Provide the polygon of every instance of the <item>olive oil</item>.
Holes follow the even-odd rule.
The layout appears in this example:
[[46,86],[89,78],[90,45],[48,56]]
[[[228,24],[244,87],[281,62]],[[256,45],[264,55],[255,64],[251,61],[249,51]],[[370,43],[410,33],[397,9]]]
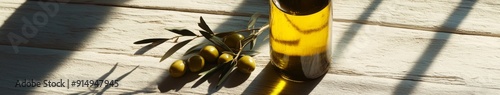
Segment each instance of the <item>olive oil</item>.
[[270,33],[271,55],[271,62],[280,73],[283,78],[294,81],[302,81],[314,79],[326,74],[330,65],[330,59],[328,50],[329,42],[328,43],[329,34],[330,0],[270,0]]

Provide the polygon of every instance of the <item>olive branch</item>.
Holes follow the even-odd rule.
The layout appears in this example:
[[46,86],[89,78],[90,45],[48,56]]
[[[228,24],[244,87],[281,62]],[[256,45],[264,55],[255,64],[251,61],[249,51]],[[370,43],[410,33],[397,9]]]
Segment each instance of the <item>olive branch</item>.
[[[237,30],[233,31],[229,31],[218,33],[214,33],[206,23],[200,15],[200,22],[198,25],[203,31],[198,32],[202,35],[198,35],[191,31],[186,29],[167,29],[167,30],[181,36],[176,36],[169,38],[155,38],[145,39],[138,41],[134,42],[134,44],[144,44],[151,43],[151,45],[158,45],[163,43],[169,40],[173,40],[173,43],[177,43],[171,48],[161,57],[160,62],[164,60],[169,57],[181,48],[183,47],[194,39],[203,37],[208,40],[217,47],[222,49],[222,53],[226,53],[230,54],[235,55],[232,60],[226,63],[218,65],[206,71],[198,73],[203,76],[201,79],[205,80],[214,75],[217,71],[222,71],[219,77],[219,81],[216,88],[220,88],[220,87],[225,81],[230,73],[235,70],[237,63],[238,58],[243,55],[248,55],[253,56],[259,53],[251,50],[255,47],[257,37],[261,34],[267,29],[269,28],[269,24],[265,24],[259,28],[255,28],[255,24],[260,14],[253,14],[250,19],[248,23],[247,29]],[[221,38],[228,35],[232,33],[238,33],[241,32],[251,32],[250,35],[239,42],[239,49],[233,50],[221,40]],[[193,38],[179,42],[179,38],[185,36]],[[186,53],[190,53],[195,51],[195,46],[187,50]],[[244,48],[248,45],[250,45],[250,51],[245,51]]]

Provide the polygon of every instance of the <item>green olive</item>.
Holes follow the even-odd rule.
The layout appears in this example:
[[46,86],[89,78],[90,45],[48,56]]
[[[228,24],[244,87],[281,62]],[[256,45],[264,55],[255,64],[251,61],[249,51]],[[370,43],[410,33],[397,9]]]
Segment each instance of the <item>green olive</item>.
[[224,37],[224,43],[229,47],[236,50],[239,50],[241,41],[244,39],[244,36],[238,33],[231,33]]
[[254,60],[251,56],[245,55],[243,56],[238,60],[237,67],[238,70],[244,73],[248,73],[248,74],[252,72],[252,70],[253,72],[256,66],[256,63],[255,58]]
[[226,63],[232,60],[233,59],[233,55],[225,53],[221,54],[223,55],[220,55],[217,61],[218,64],[221,64]]
[[210,63],[210,62],[214,62],[219,55],[219,51],[217,50],[215,46],[209,45],[205,46],[199,53],[199,55],[203,57],[205,61],[205,62]]
[[197,72],[201,70],[201,68],[202,70],[205,64],[204,59],[203,57],[199,55],[197,55],[190,57],[188,60],[188,65],[191,72]]
[[183,60],[178,60],[174,62],[171,64],[169,71],[170,75],[170,76],[175,77],[180,77],[184,75],[185,71],[185,65]]

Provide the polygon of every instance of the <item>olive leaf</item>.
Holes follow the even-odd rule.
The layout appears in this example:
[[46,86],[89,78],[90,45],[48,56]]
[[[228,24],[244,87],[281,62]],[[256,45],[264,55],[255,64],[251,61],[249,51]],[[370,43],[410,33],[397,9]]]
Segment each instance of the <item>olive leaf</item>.
[[207,71],[199,73],[199,75],[202,75],[202,78],[200,79],[204,80],[207,79],[214,74],[215,74],[216,71],[220,71],[219,70],[222,66],[223,65],[218,65],[218,66],[211,69]]
[[146,39],[134,42],[134,44],[144,44],[149,43],[160,42],[164,42],[168,40],[170,40],[170,38],[149,38],[151,39]]
[[215,34],[215,36],[220,37],[221,37],[221,38],[231,34],[233,33],[237,33],[238,32],[231,31],[230,32],[226,32],[220,33]]
[[186,29],[184,29],[180,30],[176,29],[167,29],[167,30],[180,35],[185,36],[198,36],[191,31]]
[[256,40],[255,39],[251,41],[250,45],[250,49],[251,51],[254,47],[256,43]]
[[217,65],[217,66],[210,69],[206,71],[200,73],[198,74],[203,76],[202,77],[201,79],[206,79],[213,75],[214,74],[218,71],[221,71],[219,70],[223,68],[227,65],[229,65],[229,62],[225,63],[221,64],[223,65]]
[[228,66],[224,67],[221,75],[219,78],[218,84],[217,84],[216,88],[217,88],[221,87],[221,83],[222,85],[226,80],[230,73],[230,72],[234,71],[235,68],[234,67],[236,66],[236,62],[235,60],[237,59],[233,59],[233,61],[231,61],[231,62]]
[[256,30],[260,30],[258,29],[241,29],[243,30],[230,31],[218,33],[215,34],[215,36],[219,37],[223,37],[233,33],[246,32],[252,32]]
[[161,62],[172,55],[174,53],[181,48],[194,39],[190,39],[188,40],[183,41],[179,43],[178,43],[171,48],[164,54],[160,60],[160,62]]
[[223,65],[217,65],[217,66],[210,69],[206,71],[201,72],[197,75],[201,75],[204,76],[212,72],[216,71],[216,69],[219,69],[217,68]]
[[[260,15],[259,13],[256,13],[252,15],[250,20],[249,21],[249,26],[248,24],[247,29],[254,28],[255,24],[257,20]],[[256,41],[255,39],[251,41],[250,44],[250,50],[252,50],[254,48]],[[254,31],[252,31],[251,35],[255,35],[256,33],[255,29]]]
[[222,75],[220,77],[219,75],[219,80],[223,79],[223,75],[224,77],[225,75],[230,73],[227,72],[232,69],[232,68],[235,63],[235,61],[233,61],[234,59],[230,61],[229,65],[223,67],[222,71]]
[[[246,42],[250,42],[248,43],[252,46],[254,46],[254,42],[253,44],[255,38],[251,37],[254,35],[252,33],[250,36],[242,40],[241,43]],[[253,47],[249,47],[252,49],[253,49]]]
[[209,33],[213,35],[214,34],[215,34],[209,27],[205,22],[201,16],[200,17],[200,23],[198,23],[198,26]]
[[270,36],[268,35],[262,40],[264,41],[270,38]]
[[257,20],[260,15],[259,13],[256,13],[252,15],[250,20],[249,21],[249,25],[248,23],[247,29],[255,28],[254,27]]
[[199,44],[198,44],[194,46],[193,46],[187,50],[185,54],[183,55],[192,54],[190,53],[195,53],[196,51],[200,51],[202,47],[208,45],[208,43],[201,43]]
[[233,52],[221,39],[215,36],[204,31],[200,31],[200,32],[204,37],[217,46],[224,49],[225,50]]

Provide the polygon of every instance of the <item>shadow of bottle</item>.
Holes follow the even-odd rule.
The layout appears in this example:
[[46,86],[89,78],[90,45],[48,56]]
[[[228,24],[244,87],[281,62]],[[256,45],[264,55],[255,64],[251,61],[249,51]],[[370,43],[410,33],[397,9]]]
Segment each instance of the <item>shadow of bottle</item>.
[[287,95],[291,94],[296,95],[306,95],[310,93],[319,83],[323,78],[325,76],[322,76],[316,79],[310,81],[298,82],[294,82],[283,79],[275,70],[275,66],[274,68],[270,62],[266,66],[245,90],[242,94],[254,94],[258,95],[265,94],[276,94],[283,95],[281,94]]

